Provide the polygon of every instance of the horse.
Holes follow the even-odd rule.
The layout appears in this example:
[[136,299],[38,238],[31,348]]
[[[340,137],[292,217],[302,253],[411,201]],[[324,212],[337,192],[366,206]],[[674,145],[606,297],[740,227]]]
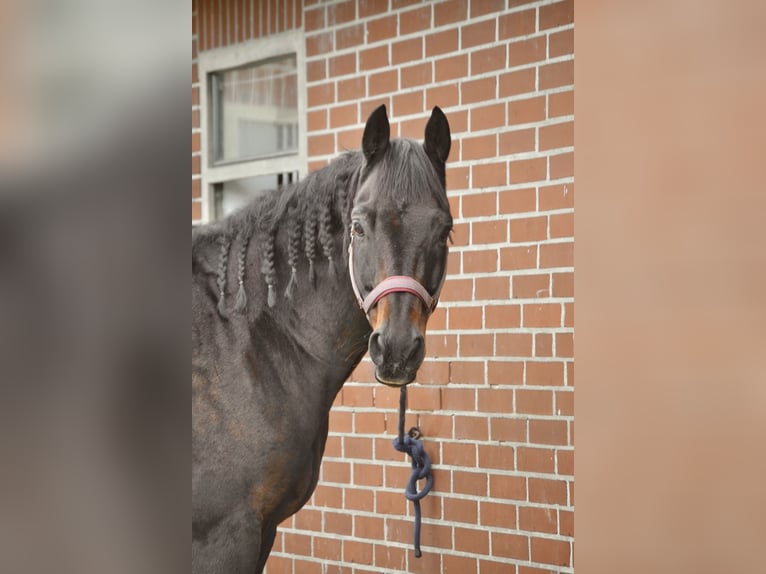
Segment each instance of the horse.
[[450,125],[441,109],[434,107],[425,127],[424,142],[390,137],[390,125],[384,104],[373,111],[365,124],[360,151],[347,151],[300,182],[258,198],[219,222],[192,229],[192,564],[194,573],[261,573],[271,550],[278,524],[302,508],[315,489],[328,432],[329,412],[336,395],[367,351],[373,363],[376,381],[398,388],[412,383],[424,358],[426,326],[444,281],[452,221],[446,190],[445,165],[451,145]]

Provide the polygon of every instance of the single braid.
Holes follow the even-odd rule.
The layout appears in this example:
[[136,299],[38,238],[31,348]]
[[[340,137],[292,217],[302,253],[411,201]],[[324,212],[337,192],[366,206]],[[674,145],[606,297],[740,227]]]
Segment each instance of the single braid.
[[261,271],[264,275],[268,290],[267,299],[267,303],[269,307],[273,307],[276,302],[275,288],[276,284],[275,257],[275,231],[270,231],[266,239],[262,264]]
[[222,317],[226,317],[225,302],[225,291],[228,267],[227,267],[230,245],[230,240],[227,238],[222,238],[220,247],[219,262],[217,281],[217,285],[219,289],[219,296],[217,308],[219,313]]
[[321,210],[318,234],[320,243],[321,243],[324,255],[328,261],[328,272],[331,278],[335,276],[335,268],[333,260],[334,241],[332,234],[332,218],[331,199],[323,205]]
[[244,279],[246,268],[246,258],[250,240],[250,234],[244,234],[238,255],[238,290],[235,302],[235,311],[241,313],[245,311],[247,304],[247,298],[244,286]]
[[304,234],[303,238],[304,244],[304,252],[307,258],[309,265],[309,281],[312,286],[315,286],[315,276],[314,263],[316,252],[317,219],[312,214],[307,217],[304,223]]
[[288,229],[288,264],[291,270],[290,279],[284,295],[287,299],[292,299],[294,289],[297,283],[297,264],[301,247],[301,237],[302,225],[298,215],[298,210],[293,208],[288,211],[289,220]]

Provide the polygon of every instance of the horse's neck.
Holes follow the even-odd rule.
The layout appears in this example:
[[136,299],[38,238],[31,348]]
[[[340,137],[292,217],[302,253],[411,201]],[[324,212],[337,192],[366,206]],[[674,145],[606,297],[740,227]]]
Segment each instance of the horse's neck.
[[346,258],[338,255],[343,252],[343,238],[335,237],[334,273],[331,273],[327,259],[320,258],[314,263],[316,275],[313,286],[309,279],[308,266],[305,261],[300,264],[291,298],[284,296],[285,288],[290,279],[290,269],[285,263],[283,240],[277,243],[277,260],[281,261],[277,269],[276,301],[273,307],[265,306],[250,320],[255,322],[251,331],[256,337],[269,338],[277,331],[284,345],[271,347],[279,355],[276,360],[295,363],[287,378],[297,379],[281,381],[283,385],[294,385],[304,396],[312,394],[328,409],[346,379],[365,354],[371,329],[358,305],[350,283]]

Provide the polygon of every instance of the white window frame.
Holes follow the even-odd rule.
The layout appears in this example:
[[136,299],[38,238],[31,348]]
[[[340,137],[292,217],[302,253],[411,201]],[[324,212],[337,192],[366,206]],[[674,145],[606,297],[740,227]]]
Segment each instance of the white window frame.
[[[291,31],[222,48],[201,52],[198,57],[198,64],[200,83],[200,106],[201,166],[201,218],[199,223],[211,222],[215,215],[214,185],[233,180],[256,176],[293,172],[297,172],[301,180],[307,175],[307,141],[305,55],[305,44],[303,31]],[[212,116],[209,100],[210,74],[289,54],[295,54],[297,75],[298,125],[298,149],[296,154],[215,165],[211,162],[209,136],[211,132]]]

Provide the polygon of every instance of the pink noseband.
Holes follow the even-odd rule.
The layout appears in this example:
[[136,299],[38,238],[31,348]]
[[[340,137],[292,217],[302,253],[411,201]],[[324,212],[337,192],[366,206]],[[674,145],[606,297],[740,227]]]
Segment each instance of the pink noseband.
[[375,306],[380,299],[393,292],[404,292],[412,294],[418,297],[425,305],[429,313],[433,312],[438,303],[438,298],[441,287],[441,283],[434,296],[430,295],[426,289],[414,278],[407,276],[389,276],[379,283],[367,296],[363,298],[356,282],[353,267],[353,235],[349,247],[349,273],[353,290],[361,308],[368,316],[370,310]]

